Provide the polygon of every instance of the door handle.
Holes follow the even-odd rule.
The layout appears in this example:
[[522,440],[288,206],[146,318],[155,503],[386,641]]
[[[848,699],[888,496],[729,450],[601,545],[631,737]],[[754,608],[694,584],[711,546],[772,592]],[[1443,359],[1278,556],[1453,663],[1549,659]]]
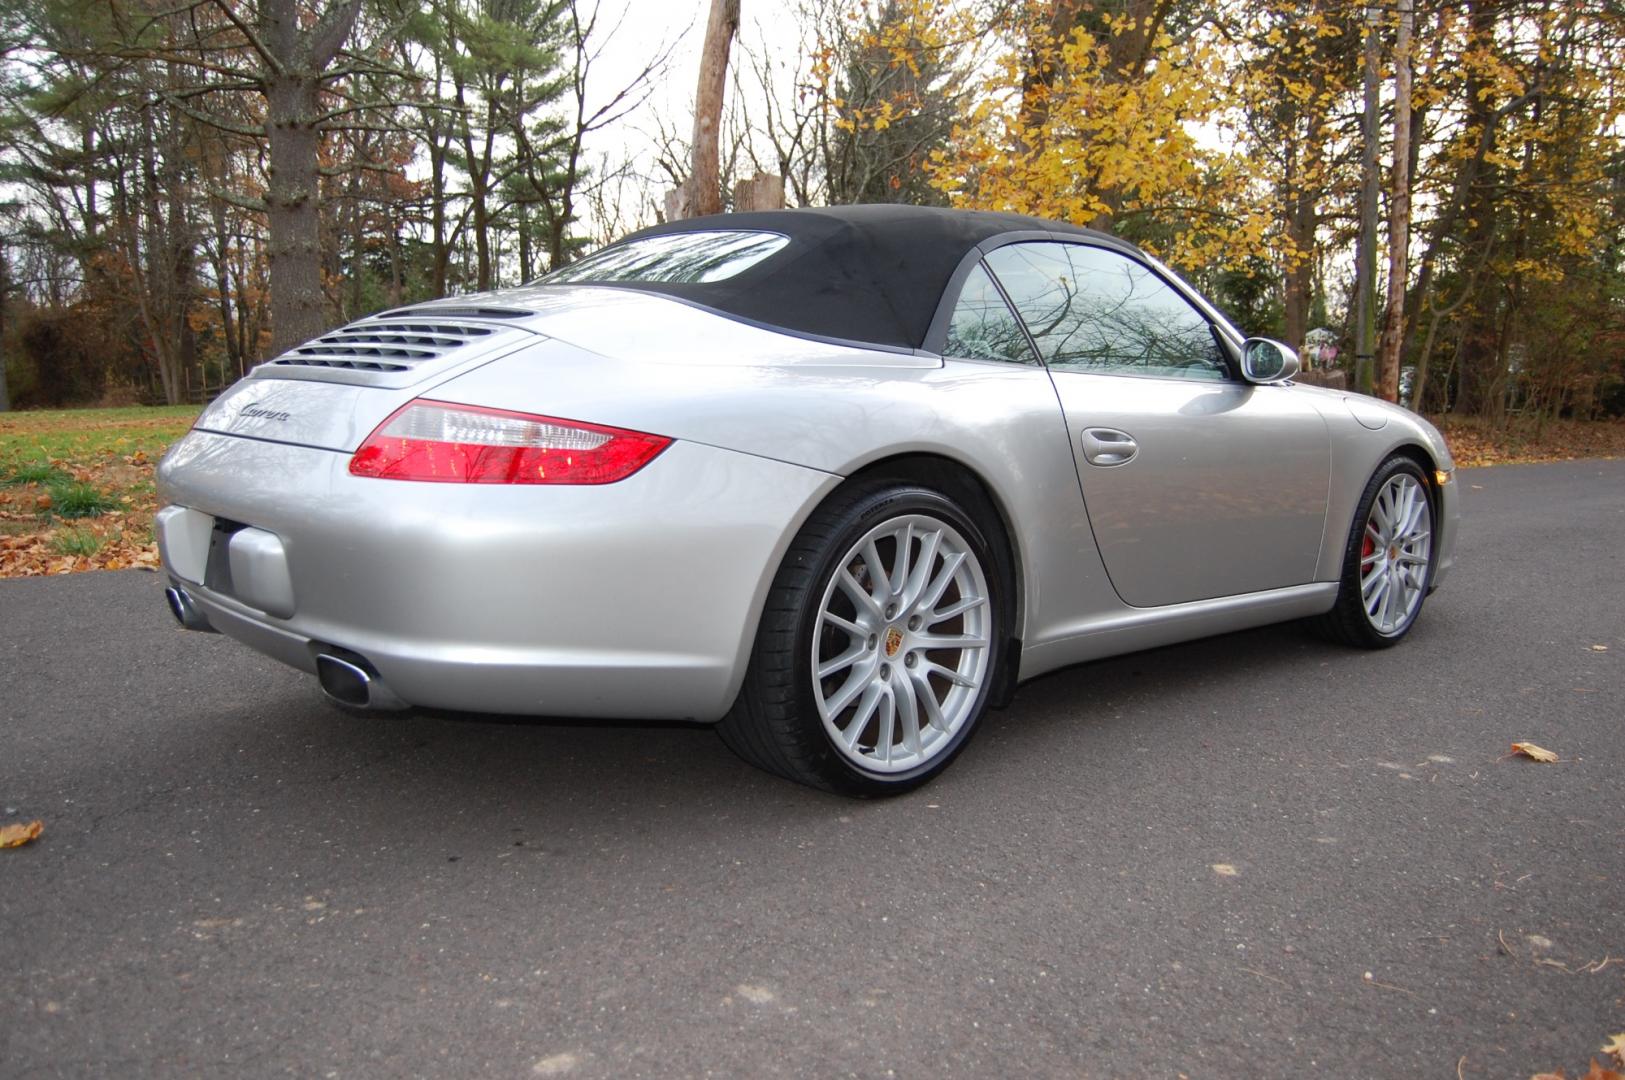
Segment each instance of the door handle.
[[1081,438],[1084,457],[1091,464],[1099,466],[1115,466],[1128,462],[1137,454],[1138,446],[1134,439],[1126,433],[1115,429],[1103,428],[1089,428],[1082,432]]

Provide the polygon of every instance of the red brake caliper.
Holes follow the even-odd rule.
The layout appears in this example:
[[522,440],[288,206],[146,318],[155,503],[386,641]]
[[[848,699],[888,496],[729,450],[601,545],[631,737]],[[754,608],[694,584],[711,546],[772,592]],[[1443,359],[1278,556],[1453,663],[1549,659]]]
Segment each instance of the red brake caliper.
[[1368,531],[1364,536],[1363,540],[1361,558],[1362,562],[1371,557],[1375,550],[1375,542]]

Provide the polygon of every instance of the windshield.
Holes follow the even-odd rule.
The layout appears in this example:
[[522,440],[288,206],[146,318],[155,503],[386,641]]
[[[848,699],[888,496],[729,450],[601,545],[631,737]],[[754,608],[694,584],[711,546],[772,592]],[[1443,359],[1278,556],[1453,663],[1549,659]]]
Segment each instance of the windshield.
[[617,282],[707,283],[725,280],[745,271],[785,247],[789,237],[775,233],[751,231],[696,231],[653,236],[607,247],[542,279],[542,283]]

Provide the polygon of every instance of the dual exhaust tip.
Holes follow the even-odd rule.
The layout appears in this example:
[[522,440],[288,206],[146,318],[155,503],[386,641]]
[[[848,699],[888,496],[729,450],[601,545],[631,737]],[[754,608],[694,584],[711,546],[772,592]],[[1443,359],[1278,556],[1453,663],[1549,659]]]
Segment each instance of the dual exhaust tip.
[[361,657],[346,650],[344,657],[331,652],[319,652],[316,657],[318,680],[325,695],[332,701],[346,708],[370,711],[398,711],[410,707],[384,684],[370,664]]
[[182,589],[172,586],[165,589],[165,598],[170,611],[178,623],[187,630],[210,633],[218,633],[198,607],[190,595]]
[[[344,708],[371,711],[398,711],[410,707],[383,683],[373,666],[362,657],[347,650],[317,645],[316,666],[318,680],[325,696]],[[188,592],[175,586],[165,588],[165,598],[170,612],[181,627],[198,632],[219,633]]]

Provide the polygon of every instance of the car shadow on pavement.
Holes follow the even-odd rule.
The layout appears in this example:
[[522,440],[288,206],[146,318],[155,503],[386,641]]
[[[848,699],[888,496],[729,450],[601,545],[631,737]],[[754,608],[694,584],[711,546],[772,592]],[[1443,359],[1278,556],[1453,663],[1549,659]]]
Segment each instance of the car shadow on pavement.
[[[286,691],[245,708],[196,714],[184,728],[193,759],[229,761],[229,780],[243,792],[319,791],[324,814],[352,813],[418,830],[439,817],[520,817],[572,822],[669,823],[717,814],[769,821],[785,816],[836,817],[873,812],[886,805],[839,798],[764,774],[736,759],[704,724],[499,717],[431,711],[371,715],[343,712],[322,701],[309,681],[287,672]],[[1064,669],[1025,685],[1011,706],[988,714],[984,730],[945,776],[904,799],[926,799],[975,785],[980,775],[1024,768],[1032,761],[1132,752],[1129,743],[1152,734],[1189,738],[1218,727],[1245,739],[1258,714],[1250,708],[1207,709],[1204,702],[1247,700],[1247,689],[1295,666],[1309,679],[1320,678],[1325,665],[1355,664],[1361,654],[1321,644],[1291,626],[1245,632]]]

